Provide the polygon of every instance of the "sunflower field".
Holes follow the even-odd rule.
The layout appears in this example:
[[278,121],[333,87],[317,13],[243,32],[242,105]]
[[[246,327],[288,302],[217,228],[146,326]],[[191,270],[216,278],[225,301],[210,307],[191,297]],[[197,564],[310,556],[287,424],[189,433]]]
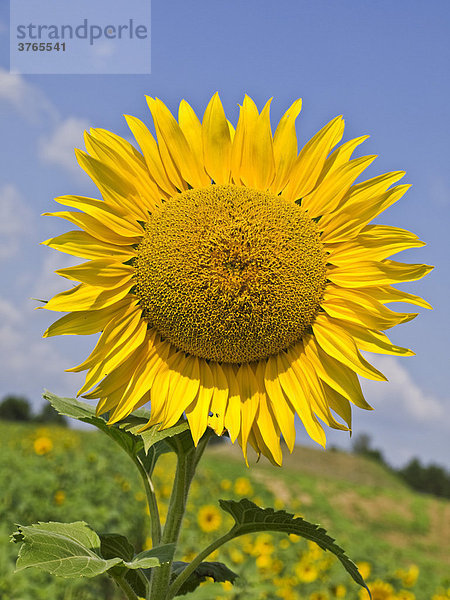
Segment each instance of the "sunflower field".
[[[378,464],[337,451],[326,452],[299,447],[287,458],[283,470],[275,468],[263,459],[259,464],[250,456],[250,469],[243,464],[237,448],[224,443],[209,447],[193,485],[182,531],[180,560],[188,561],[231,524],[231,517],[219,508],[217,498],[249,498],[259,505],[289,510],[314,522],[319,522],[347,549],[369,586],[374,600],[444,600],[450,598],[450,584],[448,559],[450,547],[450,502],[412,492]],[[141,482],[124,455],[97,432],[2,422],[0,426],[3,448],[0,458],[0,486],[2,490],[0,509],[0,596],[1,600],[119,600],[121,593],[107,577],[71,580],[58,578],[34,569],[13,573],[18,547],[8,542],[16,523],[27,525],[39,521],[85,521],[97,531],[111,531],[123,534],[134,541],[136,552],[150,548],[145,498]],[[364,599],[368,593],[358,589],[333,555],[323,551],[316,545],[291,535],[264,533],[240,537],[209,557],[210,561],[223,561],[238,577],[235,582],[215,583],[207,577],[192,597],[207,600],[243,599],[330,600],[334,598]],[[173,456],[166,454],[161,457],[155,469],[154,475],[163,522],[172,486],[171,476]]]

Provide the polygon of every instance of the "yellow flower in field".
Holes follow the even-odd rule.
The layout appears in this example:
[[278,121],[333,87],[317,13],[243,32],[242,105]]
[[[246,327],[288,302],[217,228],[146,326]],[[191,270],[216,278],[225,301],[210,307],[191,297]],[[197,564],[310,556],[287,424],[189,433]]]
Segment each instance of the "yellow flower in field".
[[362,561],[361,562],[357,562],[356,565],[363,579],[366,580],[370,577],[371,571],[371,566],[368,562]]
[[208,532],[214,531],[218,529],[222,522],[222,516],[219,510],[215,506],[211,505],[206,505],[199,509],[197,521],[200,527],[203,531]]
[[312,562],[306,561],[301,560],[295,567],[295,572],[300,582],[310,583],[314,581],[318,578],[319,572],[316,566]]
[[233,589],[233,585],[230,581],[226,581],[221,583],[222,587],[225,591],[230,591]]
[[338,584],[333,590],[334,596],[337,598],[345,598],[347,594],[347,590],[345,586],[341,584]]
[[308,555],[312,560],[316,560],[322,558],[324,554],[324,551],[314,542],[309,541],[307,542],[308,546]]
[[408,569],[399,569],[395,572],[395,576],[401,580],[402,584],[406,587],[411,587],[415,585],[417,581],[419,574],[419,568],[416,564],[411,564]]
[[251,484],[248,478],[244,477],[240,477],[235,480],[234,489],[235,493],[242,496],[251,496],[253,493],[253,489]]
[[[395,600],[394,589],[389,583],[379,580],[375,581],[367,584],[369,588],[372,595],[372,600]],[[361,590],[359,594],[360,600],[367,600],[367,593],[365,590]]]
[[407,590],[399,590],[401,591],[397,592],[395,596],[394,595],[395,600],[416,600],[416,598],[415,594]]
[[55,504],[60,505],[62,505],[65,501],[66,497],[66,493],[62,490],[59,490],[55,492],[54,496],[54,500]]
[[172,426],[185,413],[196,445],[209,425],[219,436],[227,430],[232,441],[238,440],[246,457],[248,443],[275,463],[282,464],[281,435],[291,451],[295,440],[294,415],[298,414],[311,438],[324,446],[326,437],[319,419],[332,428],[351,429],[351,403],[369,410],[356,374],[381,382],[385,377],[362,357],[360,350],[406,356],[414,353],[391,343],[383,330],[412,319],[416,314],[392,312],[384,304],[399,301],[429,307],[423,299],[396,289],[391,285],[422,278],[432,267],[420,264],[405,264],[387,259],[394,253],[425,244],[410,232],[369,222],[405,194],[408,185],[394,185],[404,174],[396,171],[354,184],[375,156],[350,157],[367,136],[352,139],[339,146],[345,128],[341,116],[330,121],[297,153],[295,123],[302,101],[296,100],[282,118],[272,136],[269,100],[260,113],[252,99],[245,95],[236,129],[227,120],[217,93],[207,106],[202,123],[184,99],[179,106],[178,123],[160,99],[148,98],[158,140],[138,118],[126,117],[141,152],[124,139],[102,129],[92,129],[85,137],[87,152],[77,151],[78,162],[99,188],[103,200],[68,195],[56,200],[70,209],[53,213],[80,228],[44,242],[49,246],[88,261],[56,272],[80,284],[53,297],[43,308],[69,313],[48,328],[44,336],[102,333],[92,354],[71,372],[88,371],[79,393],[98,400],[97,413],[109,412],[109,424],[116,423],[150,400],[151,414],[148,425]]
[[329,600],[329,596],[328,593],[324,592],[314,592],[309,596],[309,600]]
[[241,564],[245,559],[244,554],[239,550],[235,548],[231,548],[229,552],[230,557],[231,561],[235,564]]
[[232,486],[232,482],[228,479],[224,479],[220,481],[220,486],[222,490],[226,491],[230,490]]
[[258,568],[264,570],[270,569],[272,566],[273,560],[270,554],[262,554],[257,557],[256,561],[255,561]]
[[52,451],[53,447],[53,442],[49,437],[45,436],[41,436],[35,440],[33,445],[35,453],[39,455],[43,455],[47,454]]
[[255,556],[262,555],[268,555],[273,553],[275,548],[274,546],[273,539],[272,535],[267,533],[262,533],[257,536],[253,544],[251,554]]

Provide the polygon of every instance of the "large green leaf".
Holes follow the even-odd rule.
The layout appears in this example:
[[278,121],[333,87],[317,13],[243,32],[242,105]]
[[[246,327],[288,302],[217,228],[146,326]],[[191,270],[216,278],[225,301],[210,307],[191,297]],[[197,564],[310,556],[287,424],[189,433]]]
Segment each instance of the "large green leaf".
[[356,566],[348,557],[343,549],[335,543],[334,539],[328,535],[324,529],[318,525],[310,523],[302,518],[289,513],[283,510],[276,511],[271,508],[261,508],[249,500],[245,498],[239,501],[229,500],[219,500],[220,506],[233,517],[235,524],[230,532],[235,537],[249,533],[269,531],[276,531],[288,534],[294,534],[317,543],[322,549],[332,552],[340,561],[353,580],[368,591],[370,597],[370,592]]
[[73,398],[67,398],[59,397],[46,390],[42,396],[48,400],[58,413],[81,421],[92,425],[103,431],[126,451],[129,455],[134,457],[143,446],[143,442],[140,437],[134,435],[130,432],[125,431],[116,426],[109,426],[104,418],[97,416],[94,407],[89,404],[85,403]]
[[[222,582],[229,581],[233,584],[238,575],[229,569],[225,564],[218,562],[201,562],[198,566],[189,576],[177,591],[176,596],[183,595],[194,591],[207,577],[211,577],[216,582]],[[172,582],[187,567],[189,563],[178,561],[173,563],[173,568],[171,578]]]
[[16,566],[19,571],[28,567],[37,567],[52,574],[64,577],[93,577],[105,572],[122,562],[121,558],[104,559],[100,554],[100,540],[97,534],[83,521],[71,523],[58,523],[54,522],[34,524],[30,526],[19,526],[18,531],[12,535],[12,541],[17,543],[22,541]]
[[129,570],[156,568],[172,560],[175,548],[173,544],[159,546],[134,556],[133,548],[125,537],[117,534],[104,534],[100,536],[85,523],[86,522],[62,523],[54,522],[34,524],[30,526],[18,526],[18,531],[12,535],[12,542],[21,543],[17,565],[17,571],[29,567],[36,567],[62,577],[92,577],[109,571],[112,576],[119,573],[124,574]]

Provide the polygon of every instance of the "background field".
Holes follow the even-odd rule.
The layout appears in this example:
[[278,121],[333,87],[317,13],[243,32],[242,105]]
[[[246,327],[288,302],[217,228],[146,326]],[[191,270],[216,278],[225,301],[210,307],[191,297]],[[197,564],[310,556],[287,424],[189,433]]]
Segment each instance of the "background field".
[[[252,456],[249,469],[245,466],[238,448],[223,444],[209,448],[193,485],[186,521],[182,534],[182,555],[178,559],[191,559],[201,548],[231,525],[231,518],[218,509],[217,498],[249,497],[260,505],[286,509],[311,521],[321,523],[355,561],[362,563],[361,569],[369,582],[384,581],[373,585],[375,600],[440,600],[447,597],[450,548],[450,502],[413,492],[380,465],[369,460],[338,451],[323,451],[299,447],[286,459],[283,469],[277,469],[265,462],[255,463]],[[0,462],[0,599],[5,600],[82,600],[117,599],[121,597],[107,578],[79,581],[56,579],[33,569],[13,574],[18,547],[8,542],[15,523],[27,524],[41,520],[69,521],[86,520],[95,530],[126,534],[134,543],[137,551],[150,546],[143,488],[127,457],[100,433],[54,427],[0,423],[2,450]],[[240,575],[239,584],[232,590],[226,585],[205,582],[193,597],[206,599],[227,598],[256,600],[267,598],[326,600],[337,597],[355,599],[364,598],[335,558],[294,537],[264,534],[241,538],[228,545],[210,560],[221,560]],[[171,487],[173,456],[164,455],[155,472],[163,516]]]

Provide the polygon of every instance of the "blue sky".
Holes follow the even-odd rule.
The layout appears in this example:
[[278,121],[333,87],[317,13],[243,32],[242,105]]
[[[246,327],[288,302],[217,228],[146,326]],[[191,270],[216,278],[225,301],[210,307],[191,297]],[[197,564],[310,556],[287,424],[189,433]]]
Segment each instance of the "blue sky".
[[[38,245],[40,241],[64,231],[68,227],[40,213],[55,209],[53,197],[64,194],[97,195],[88,178],[76,165],[72,147],[83,147],[82,132],[87,126],[103,127],[130,138],[123,114],[132,114],[150,122],[144,95],[158,96],[175,112],[180,100],[185,97],[201,116],[211,95],[218,89],[227,113],[234,123],[244,93],[250,94],[260,107],[271,96],[273,125],[295,98],[303,97],[303,109],[297,126],[301,145],[331,118],[342,113],[346,121],[345,139],[369,133],[370,137],[360,152],[380,155],[365,173],[368,177],[391,170],[406,170],[405,181],[414,185],[404,198],[376,221],[409,229],[429,243],[427,247],[401,254],[399,260],[437,265],[426,279],[404,287],[427,298],[435,308],[391,332],[394,342],[414,349],[418,356],[402,359],[382,357],[373,361],[388,374],[390,384],[369,383],[364,387],[375,412],[355,411],[354,432],[367,432],[393,463],[401,464],[414,454],[450,467],[448,358],[450,273],[448,243],[450,192],[449,147],[448,143],[450,82],[448,75],[450,3],[446,0],[413,1],[313,0],[196,2],[154,0],[152,7],[152,75],[64,75],[26,76],[8,74],[9,18],[6,1],[0,5],[0,123],[4,151],[0,165],[0,267],[3,281],[0,296],[0,397],[8,393],[25,394],[38,406],[43,387],[64,395],[73,395],[80,383],[79,375],[64,373],[64,369],[82,361],[95,340],[69,336],[44,340],[40,336],[54,315],[33,309],[36,304],[29,297],[48,298],[67,286],[52,271],[72,263],[69,258]],[[332,432],[329,437],[332,444],[348,445],[346,434]],[[300,429],[299,441],[307,441]]]

